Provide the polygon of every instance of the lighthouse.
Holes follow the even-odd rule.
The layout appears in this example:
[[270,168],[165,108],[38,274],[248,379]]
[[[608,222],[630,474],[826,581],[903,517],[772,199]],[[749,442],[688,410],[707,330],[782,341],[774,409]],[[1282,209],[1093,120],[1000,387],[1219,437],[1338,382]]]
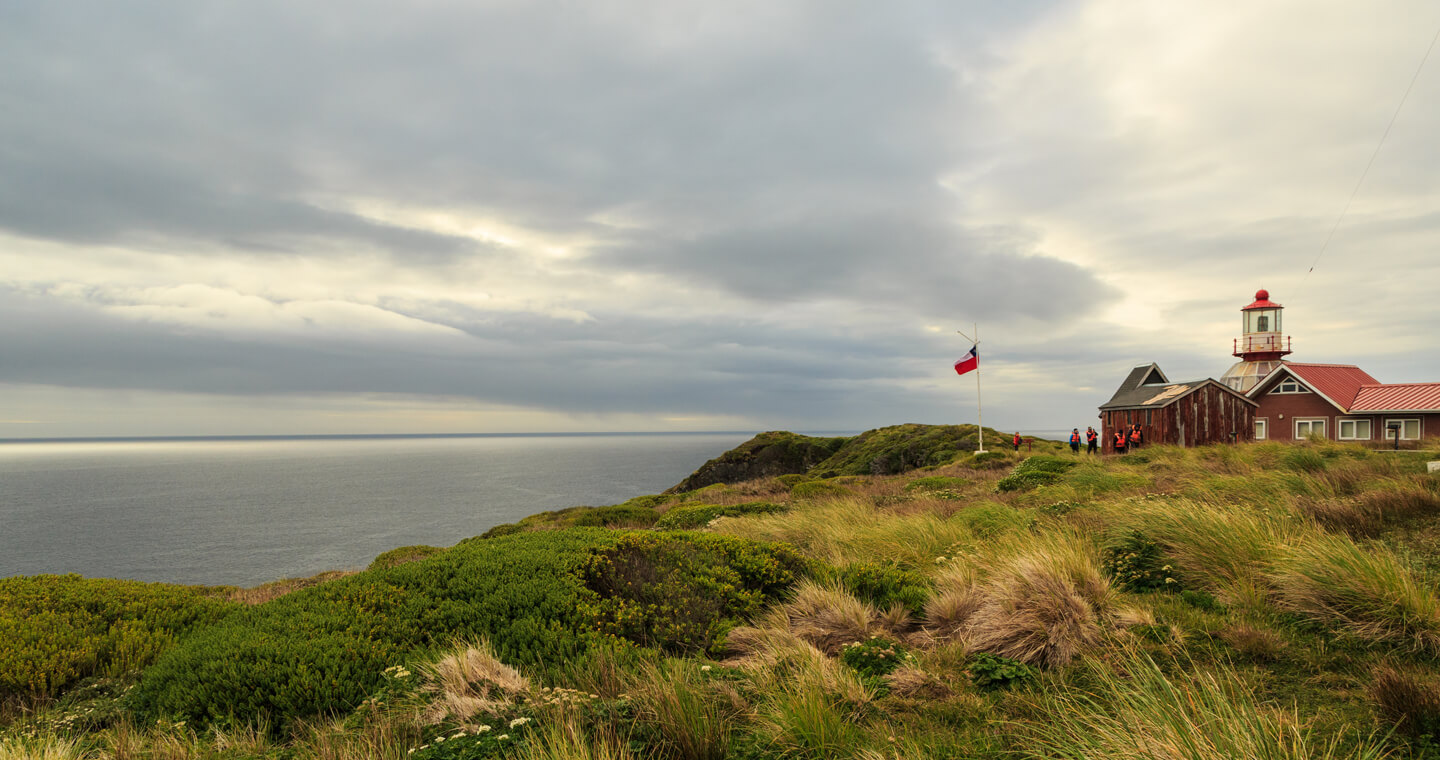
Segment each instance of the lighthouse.
[[1234,341],[1232,354],[1241,359],[1222,374],[1221,381],[1231,388],[1242,393],[1247,393],[1259,382],[1282,364],[1282,357],[1291,353],[1289,338],[1283,335],[1282,320],[1283,305],[1270,301],[1268,290],[1262,289],[1256,292],[1254,302],[1242,309],[1242,336]]

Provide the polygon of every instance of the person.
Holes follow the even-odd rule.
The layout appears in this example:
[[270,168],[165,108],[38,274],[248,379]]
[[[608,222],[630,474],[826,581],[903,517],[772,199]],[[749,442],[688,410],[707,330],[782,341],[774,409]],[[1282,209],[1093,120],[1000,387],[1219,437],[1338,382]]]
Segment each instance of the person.
[[1126,433],[1123,428],[1116,431],[1113,438],[1113,443],[1114,453],[1118,454],[1122,454],[1126,453],[1126,448],[1127,438]]
[[1139,425],[1135,423],[1132,427],[1129,437],[1129,447],[1132,449],[1136,449],[1140,448],[1142,441],[1142,434]]
[[1081,437],[1078,428],[1073,428],[1069,440],[1072,451],[1072,453],[1078,455],[1080,446]]
[[1087,427],[1086,435],[1087,447],[1087,455],[1093,455],[1097,453],[1098,443],[1098,435],[1093,427]]
[[1013,440],[1014,451],[1018,452],[1022,442],[1021,434],[1017,431],[1014,435]]

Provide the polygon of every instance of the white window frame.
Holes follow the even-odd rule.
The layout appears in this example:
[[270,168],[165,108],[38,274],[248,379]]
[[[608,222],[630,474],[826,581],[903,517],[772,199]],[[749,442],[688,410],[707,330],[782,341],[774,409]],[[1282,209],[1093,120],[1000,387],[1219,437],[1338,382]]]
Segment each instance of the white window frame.
[[[1322,417],[1316,418],[1297,418],[1293,419],[1292,431],[1294,440],[1303,440],[1315,434],[1314,426],[1318,424],[1320,428],[1318,432],[1323,437],[1328,437],[1327,426],[1327,418]],[[1303,422],[1310,428],[1310,432],[1303,434],[1298,431]]]
[[[1367,441],[1373,439],[1373,430],[1374,426],[1372,420],[1367,417],[1353,417],[1349,418],[1337,418],[1337,440],[1348,441]],[[1351,423],[1357,428],[1362,423],[1366,426],[1365,435],[1358,435],[1353,429],[1350,435],[1346,435],[1345,428],[1347,423]]]
[[1255,418],[1255,440],[1259,441],[1268,439],[1268,418]]
[[[1383,440],[1392,441],[1395,439],[1390,435],[1388,427],[1391,422],[1401,422],[1402,426],[1400,440],[1404,441],[1413,440],[1420,440],[1423,436],[1423,421],[1421,418],[1409,417],[1403,418],[1385,418],[1383,428],[1384,436]],[[1414,422],[1415,424],[1416,435],[1412,437],[1404,435],[1403,423]]]
[[[1310,390],[1297,380],[1292,378],[1279,381],[1269,393],[1276,394],[1283,394],[1285,395],[1310,393]],[[1286,385],[1294,385],[1292,389],[1286,389]]]

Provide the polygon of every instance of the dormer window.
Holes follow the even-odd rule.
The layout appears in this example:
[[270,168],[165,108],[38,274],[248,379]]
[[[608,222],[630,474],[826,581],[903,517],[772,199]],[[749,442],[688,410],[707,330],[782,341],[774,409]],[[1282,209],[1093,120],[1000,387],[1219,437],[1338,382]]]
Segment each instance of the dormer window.
[[1281,382],[1270,392],[1274,394],[1296,394],[1307,393],[1310,391],[1297,381],[1292,379],[1288,379]]

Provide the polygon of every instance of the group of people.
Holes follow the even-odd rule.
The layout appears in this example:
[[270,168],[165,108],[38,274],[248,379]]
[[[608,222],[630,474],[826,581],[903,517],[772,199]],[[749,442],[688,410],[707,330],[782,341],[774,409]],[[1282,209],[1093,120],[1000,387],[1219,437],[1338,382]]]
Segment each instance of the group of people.
[[[1134,423],[1128,430],[1123,428],[1116,431],[1111,437],[1109,443],[1116,454],[1124,454],[1129,450],[1139,448],[1143,443],[1144,436],[1139,425]],[[1100,436],[1093,427],[1088,427],[1083,435],[1083,439],[1087,446],[1087,454],[1094,454],[1098,452]],[[1069,437],[1069,443],[1073,453],[1078,455],[1082,439],[1082,433],[1075,427]]]

